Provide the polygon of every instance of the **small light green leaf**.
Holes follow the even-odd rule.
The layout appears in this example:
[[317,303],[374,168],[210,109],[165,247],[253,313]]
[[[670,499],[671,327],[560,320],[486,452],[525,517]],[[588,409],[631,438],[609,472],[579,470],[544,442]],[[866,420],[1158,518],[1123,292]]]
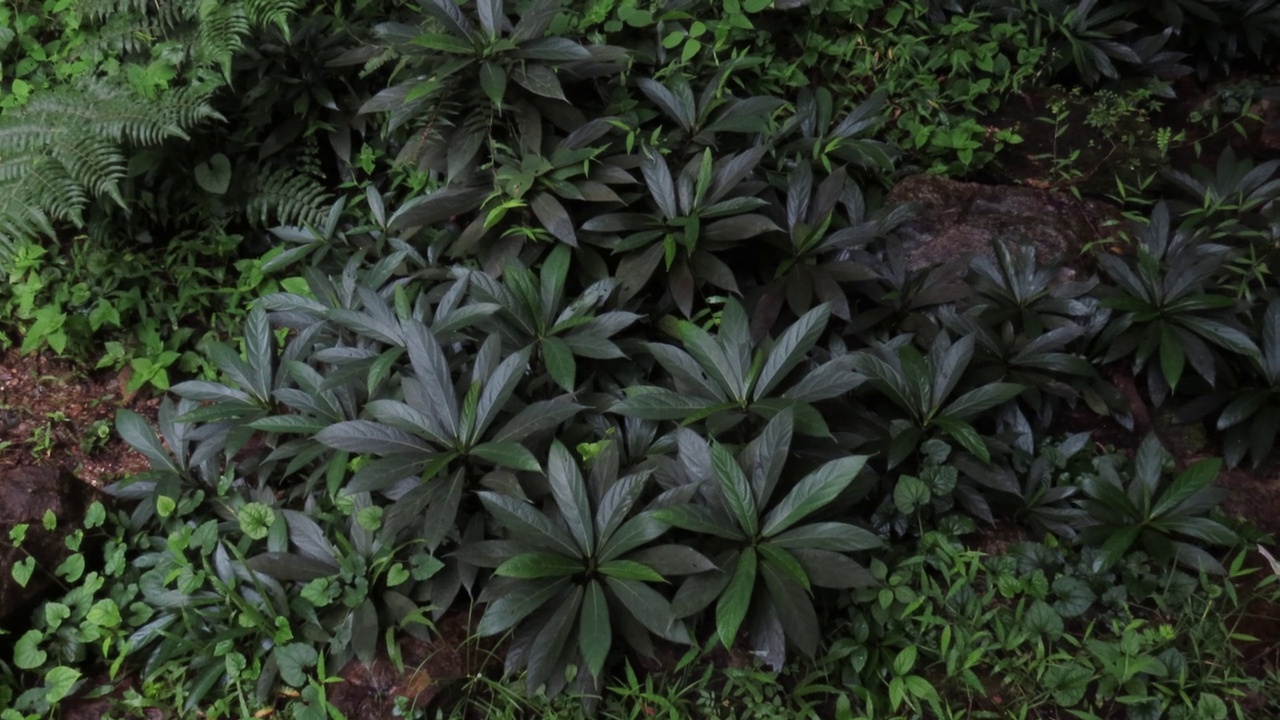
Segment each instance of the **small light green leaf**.
[[45,675],[44,679],[47,687],[45,698],[50,704],[57,703],[68,695],[81,677],[81,671],[65,666],[59,666],[49,670]]
[[395,587],[407,581],[411,576],[409,570],[404,567],[402,563],[395,563],[388,569],[386,582],[389,587]]
[[901,677],[907,675],[914,667],[916,662],[918,649],[914,645],[910,645],[899,652],[896,656],[893,662],[893,671],[896,676]]
[[104,628],[113,628],[119,626],[122,620],[117,604],[109,598],[105,598],[96,602],[90,609],[86,616],[86,621]]
[[41,649],[40,645],[44,638],[43,634],[38,630],[33,629],[27,631],[14,645],[14,663],[19,669],[30,670],[43,665],[47,659],[47,653]]
[[930,493],[926,484],[917,477],[904,475],[899,478],[894,489],[894,504],[900,513],[911,515],[930,501]]
[[276,519],[275,511],[271,507],[261,503],[251,502],[242,506],[237,514],[240,529],[245,535],[254,540],[261,540],[267,537]]
[[307,677],[304,670],[315,665],[318,658],[318,652],[308,643],[292,643],[284,646],[277,646],[274,651],[274,655],[281,677],[285,682],[294,687],[301,687],[307,683]]
[[34,571],[35,565],[35,557],[29,556],[14,564],[11,571],[12,576],[19,586],[26,587]]
[[225,194],[229,188],[232,177],[232,169],[228,157],[220,153],[211,157],[208,162],[199,163],[194,170],[194,176],[198,185],[207,192],[217,195]]
[[44,607],[44,612],[46,624],[50,630],[57,629],[66,618],[70,617],[71,611],[67,605],[57,602],[47,602]]

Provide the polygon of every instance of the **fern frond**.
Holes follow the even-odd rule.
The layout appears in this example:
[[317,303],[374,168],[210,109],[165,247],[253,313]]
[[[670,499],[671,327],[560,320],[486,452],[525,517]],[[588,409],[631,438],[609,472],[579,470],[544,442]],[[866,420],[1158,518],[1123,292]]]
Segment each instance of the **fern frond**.
[[274,24],[288,40],[289,36],[289,28],[288,21],[289,17],[300,9],[302,3],[298,0],[246,0],[245,5],[249,18],[255,26],[264,27]]
[[310,224],[317,225],[323,222],[330,197],[325,188],[316,178],[282,166],[261,175],[245,209],[249,220],[263,226],[270,225],[274,215],[275,224],[302,226]]
[[252,28],[248,15],[237,5],[215,6],[201,14],[199,28],[194,40],[191,51],[191,57],[198,65],[211,65],[226,66],[235,52],[242,48],[244,38],[250,34]]
[[52,160],[43,160],[32,165],[22,180],[22,185],[34,202],[38,202],[48,216],[56,219],[65,220],[78,224],[82,222],[82,210],[88,202],[88,197],[82,186],[69,176],[66,167]]
[[67,176],[78,185],[88,189],[94,195],[104,195],[114,199],[123,209],[125,205],[119,191],[119,181],[125,177],[127,161],[118,144],[100,137],[68,134],[48,147],[48,157],[53,161],[62,165]]
[[0,265],[7,264],[11,258],[17,243],[43,235],[53,237],[54,231],[48,216],[27,190],[15,183],[0,183]]

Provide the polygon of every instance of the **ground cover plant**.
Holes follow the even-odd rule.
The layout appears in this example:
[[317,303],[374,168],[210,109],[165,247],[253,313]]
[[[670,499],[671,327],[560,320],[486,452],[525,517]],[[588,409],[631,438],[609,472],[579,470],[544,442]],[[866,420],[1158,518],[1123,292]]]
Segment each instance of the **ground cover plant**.
[[[44,348],[131,372],[125,390],[167,390],[153,419],[121,408],[114,430],[150,467],[116,479],[79,519],[46,517],[4,529],[18,585],[45,573],[58,587],[0,634],[0,719],[56,716],[97,698],[111,716],[480,717],[1160,718],[1218,720],[1275,714],[1279,572],[1264,532],[1224,513],[1217,476],[1272,464],[1280,307],[1270,266],[1280,231],[1280,161],[1219,152],[1214,170],[1163,165],[1130,203],[1079,255],[1049,257],[1011,232],[963,264],[912,266],[902,231],[921,210],[891,198],[900,177],[923,169],[964,179],[1000,171],[998,159],[1022,138],[985,122],[1038,87],[1062,82],[1143,102],[1176,96],[1175,80],[1264,67],[1280,44],[1280,5],[1264,2],[1071,4],[1026,0],[975,3],[424,0],[420,3],[207,3],[160,8],[122,2],[112,23],[87,30],[94,8],[9,8],[0,71],[13,98],[0,115],[0,140],[35,158],[0,174],[7,184],[59,166],[65,195],[1,212],[9,321],[23,352]],[[157,131],[110,123],[114,96],[199,104]],[[91,83],[117,94],[62,124],[32,114]],[[68,560],[43,568],[28,548],[38,532],[65,532]],[[78,169],[65,163],[74,142],[93,143],[99,165]],[[462,656],[447,674],[423,670],[444,654]],[[152,284],[157,267],[170,268],[170,290]],[[1205,430],[1198,447],[1183,436],[1189,422]]]

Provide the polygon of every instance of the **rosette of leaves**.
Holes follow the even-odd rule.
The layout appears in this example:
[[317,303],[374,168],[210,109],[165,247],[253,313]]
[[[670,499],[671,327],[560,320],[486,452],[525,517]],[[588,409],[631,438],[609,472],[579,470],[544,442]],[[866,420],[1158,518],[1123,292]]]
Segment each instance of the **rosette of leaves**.
[[[616,119],[610,117],[588,120],[560,139],[545,132],[535,118],[521,117],[517,121],[517,142],[512,146],[494,143],[494,190],[484,202],[475,218],[462,232],[449,251],[454,257],[466,254],[495,228],[503,228],[501,239],[480,246],[481,261],[487,267],[493,264],[492,258],[513,256],[526,240],[550,238],[578,248],[575,222],[565,204],[583,202],[624,203],[610,185],[636,182],[633,177],[609,158],[601,158],[610,146],[593,144],[615,127]],[[544,232],[531,228],[529,223],[501,223],[515,209],[525,210],[531,211]],[[420,223],[414,212],[406,212],[397,220],[401,223]]]
[[[244,327],[244,356],[222,343],[209,343],[206,350],[219,372],[219,381],[191,380],[173,386],[173,394],[201,405],[190,409],[178,420],[199,425],[198,442],[191,460],[197,465],[216,455],[236,456],[237,473],[264,482],[292,476],[305,469],[310,473],[300,492],[305,496],[321,474],[339,472],[348,459],[314,440],[313,435],[327,426],[356,416],[358,403],[363,402],[362,383],[337,383],[327,380],[309,363],[322,328],[316,324],[299,332],[276,358],[276,342],[263,307],[257,306],[249,314]],[[281,436],[300,436],[284,441]],[[278,464],[288,459],[282,470]]]
[[558,441],[552,444],[546,468],[555,511],[550,517],[531,506],[525,500],[491,492],[478,493],[486,510],[505,532],[506,538],[462,547],[458,554],[472,563],[497,569],[479,599],[487,605],[476,631],[482,637],[514,630],[514,641],[507,651],[506,671],[527,670],[526,681],[531,693],[546,682],[548,694],[556,694],[565,684],[565,667],[572,662],[586,670],[580,677],[585,691],[598,689],[617,634],[633,649],[651,656],[653,649],[649,634],[677,643],[690,643],[689,631],[672,612],[667,598],[652,586],[667,583],[666,577],[709,571],[715,566],[696,550],[682,545],[652,545],[669,527],[650,510],[633,513],[646,485],[648,473],[626,475],[594,474],[589,486],[567,448]]
[[1268,304],[1262,320],[1260,355],[1253,359],[1254,370],[1238,388],[1209,394],[1189,402],[1176,416],[1179,423],[1198,420],[1213,411],[1220,409],[1215,427],[1221,433],[1224,459],[1230,467],[1237,466],[1247,455],[1256,469],[1273,453],[1277,432],[1280,427],[1280,299],[1274,299]]
[[[849,302],[841,283],[872,280],[876,275],[866,266],[837,254],[842,251],[860,247],[889,233],[909,216],[909,206],[901,205],[888,210],[869,211],[861,189],[849,180],[845,167],[838,168],[815,187],[812,168],[807,162],[798,164],[786,178],[785,239],[773,232],[767,236],[768,242],[781,248],[785,254],[780,263],[771,254],[765,257],[772,281],[758,304],[752,327],[765,331],[772,326],[785,300],[792,313],[798,316],[809,310],[814,298],[829,305],[834,316],[846,321],[852,320]],[[842,205],[844,213],[836,213],[837,205]]]
[[1140,231],[1133,258],[1100,253],[1097,263],[1116,285],[1101,299],[1102,306],[1118,311],[1096,340],[1106,364],[1133,355],[1133,373],[1147,370],[1148,389],[1156,405],[1161,403],[1169,391],[1176,389],[1188,364],[1212,387],[1225,360],[1215,348],[1254,359],[1259,351],[1235,317],[1236,299],[1216,292],[1216,280],[1229,251],[1222,245],[1198,242],[1190,233],[1171,230],[1168,208],[1162,202],[1154,207],[1149,224]]
[[535,348],[544,368],[553,381],[567,392],[574,393],[577,382],[578,358],[601,360],[621,358],[625,355],[610,338],[639,319],[638,315],[626,311],[595,312],[612,294],[615,284],[610,278],[595,281],[570,301],[566,298],[565,285],[571,261],[571,249],[561,244],[547,256],[537,276],[518,261],[508,262],[501,282],[483,272],[468,271],[471,295],[481,302],[498,306],[498,310],[481,323],[481,327],[497,335],[507,347]]
[[1003,484],[1017,498],[1011,503],[999,503],[1009,509],[1014,518],[1034,531],[1036,540],[1048,534],[1067,539],[1074,539],[1086,516],[1075,501],[1080,491],[1074,479],[1092,469],[1089,462],[1095,454],[1088,451],[1091,441],[1091,433],[1076,433],[1059,440],[1045,440],[1035,452],[1027,452],[1018,447],[1013,448],[1009,467],[997,467],[992,470],[1004,476]]
[[1025,389],[1023,385],[1000,381],[990,381],[956,396],[956,392],[974,355],[975,337],[967,335],[953,342],[944,330],[936,333],[927,355],[920,353],[906,335],[852,355],[852,366],[865,377],[867,386],[891,402],[893,412],[868,416],[885,440],[887,467],[891,469],[913,455],[924,440],[939,433],[946,435],[967,451],[984,462],[990,462],[991,456],[985,440],[972,423],[985,412],[1012,400]]
[[1042,14],[1037,18],[1047,21],[1049,31],[1057,35],[1054,41],[1053,55],[1056,59],[1054,70],[1060,71],[1072,63],[1086,84],[1094,86],[1101,78],[1116,79],[1120,76],[1112,60],[1118,60],[1133,65],[1142,65],[1142,60],[1126,42],[1126,36],[1138,26],[1127,18],[1132,8],[1125,4],[1098,4],[1096,0],[1080,0],[1077,4],[1059,0],[1037,0],[1037,8]]
[[[444,563],[426,552],[405,553],[413,544],[397,543],[392,512],[374,503],[368,494],[357,494],[339,501],[335,507],[316,506],[308,513],[253,503],[240,510],[240,524],[252,540],[266,542],[252,546],[258,551],[243,562],[246,568],[286,584],[290,595],[298,594],[292,605],[298,608],[297,630],[307,637],[324,644],[327,661],[340,668],[353,656],[366,664],[371,663],[386,629],[396,627],[426,641],[426,618],[415,597],[416,589],[442,570]],[[245,509],[255,509],[260,517],[245,516]]]
[[832,93],[823,86],[814,91],[804,88],[800,90],[793,116],[789,119],[780,132],[783,154],[794,154],[806,164],[818,164],[828,173],[832,173],[834,165],[847,163],[873,173],[878,177],[891,174],[898,153],[894,146],[875,139],[873,133],[885,123],[886,94],[877,90],[836,123],[834,116],[836,108]]
[[[410,320],[399,323],[412,372],[401,378],[400,389],[403,399],[379,398],[368,403],[364,410],[373,420],[350,420],[331,425],[318,432],[315,439],[338,450],[375,455],[379,458],[363,466],[344,488],[347,493],[382,491],[406,478],[416,476],[427,481],[462,457],[499,467],[531,471],[542,470],[534,455],[519,442],[540,431],[549,429],[575,414],[580,408],[565,396],[528,405],[496,429],[494,423],[504,411],[526,369],[530,354],[529,347],[503,357],[501,339],[495,335],[488,338],[474,355],[470,372],[455,385],[451,366],[433,332],[422,323]],[[455,504],[460,488],[449,492]]]
[[722,63],[719,70],[696,97],[685,76],[678,72],[670,74],[665,83],[649,78],[638,78],[637,83],[643,94],[679,129],[668,138],[668,143],[674,145],[684,142],[699,146],[710,147],[716,145],[716,134],[723,132],[746,134],[766,133],[770,126],[772,114],[786,103],[779,98],[770,96],[734,97],[726,90],[726,84],[732,72],[741,67],[758,61],[746,58],[737,58]]
[[[562,4],[561,0],[534,0],[512,24],[504,0],[475,0],[473,21],[454,0],[427,0],[421,5],[432,22],[426,30],[392,21],[375,27],[375,43],[393,57],[400,57],[400,75],[412,78],[381,91],[364,103],[361,113],[388,112],[388,131],[412,122],[415,126],[411,140],[405,144],[398,159],[444,173],[450,181],[472,174],[479,165],[476,158],[490,139],[491,124],[505,110],[519,106],[539,124],[544,116],[562,119],[576,114],[565,93],[562,80],[601,76],[621,70],[625,54],[621,49],[581,43],[547,34]],[[361,54],[351,58],[363,62]]]
[[691,576],[678,590],[670,606],[678,617],[692,616],[714,603],[716,636],[722,645],[731,648],[744,624],[750,633],[754,652],[768,665],[779,670],[785,661],[787,643],[813,657],[822,636],[810,593],[816,587],[844,589],[875,584],[869,573],[847,554],[881,547],[876,535],[846,522],[806,521],[845,494],[866,462],[865,456],[850,456],[828,462],[796,482],[780,500],[772,502],[782,482],[793,435],[792,413],[783,411],[736,457],[726,446],[713,442],[710,453],[710,480],[702,485],[707,503],[668,506],[655,512],[658,519],[695,534],[702,546],[723,548],[711,556],[720,569]]
[[773,341],[754,347],[744,309],[732,298],[725,305],[715,337],[690,321],[677,321],[676,330],[684,350],[664,343],[645,343],[646,350],[671,377],[673,388],[639,385],[626,388],[627,397],[611,408],[614,413],[651,420],[676,420],[685,425],[705,419],[714,435],[734,427],[750,413],[768,419],[787,409],[794,415],[797,430],[809,436],[829,436],[828,425],[812,403],[842,395],[858,385],[863,379],[851,370],[852,357],[837,357],[807,372],[779,392],[784,383],[805,359],[825,329],[831,311],[823,304],[804,314]]
[[1122,558],[1133,546],[1138,545],[1157,561],[1178,563],[1192,569],[1223,575],[1226,569],[1202,545],[1233,545],[1240,540],[1235,533],[1208,516],[1226,495],[1225,489],[1210,487],[1221,466],[1221,459],[1209,458],[1192,464],[1170,481],[1165,482],[1165,468],[1173,461],[1154,435],[1149,435],[1141,445],[1130,467],[1118,456],[1108,456],[1095,462],[1096,472],[1080,479],[1080,488],[1088,498],[1082,506],[1089,519],[1079,535],[1080,542],[1101,548],[1095,564],[1097,570],[1105,570]]
[[193,425],[178,419],[198,408],[196,401],[184,399],[175,404],[168,396],[159,403],[158,418],[159,435],[138,413],[122,408],[116,411],[115,430],[124,441],[148,459],[150,470],[130,476],[107,487],[107,492],[123,499],[140,501],[133,513],[133,522],[139,526],[157,513],[168,516],[187,488],[212,487],[217,485],[222,473],[222,457],[216,453],[203,453],[197,458],[195,451],[199,437]]
[[1237,159],[1234,150],[1228,147],[1220,154],[1215,170],[1196,164],[1189,172],[1168,168],[1164,172],[1165,177],[1190,198],[1190,202],[1173,204],[1186,228],[1207,230],[1216,238],[1248,238],[1255,241],[1269,238],[1269,227],[1260,209],[1280,198],[1280,177],[1276,176],[1280,166],[1280,160],[1271,160],[1256,165],[1249,157]]
[[[994,327],[981,320],[980,308],[962,314],[946,311],[939,314],[939,320],[946,329],[959,335],[973,337],[978,361],[972,374],[972,381],[979,384],[1001,380],[1019,384],[1025,387],[1020,397],[1031,410],[1037,427],[1049,425],[1062,401],[1073,402],[1081,395],[1078,386],[1096,386],[1100,380],[1097,371],[1082,355],[1074,351],[1074,342],[1084,334],[1084,328],[1073,323],[1035,334],[1018,332],[1012,322],[1007,321]],[[1031,446],[1033,428],[1020,407],[1015,407],[1014,427],[1028,450]]]
[[973,303],[986,325],[997,326],[1005,322],[1013,322],[1032,337],[1061,327],[1076,325],[1080,319],[1088,316],[1096,309],[1087,295],[1098,285],[1095,277],[1083,282],[1060,280],[1063,266],[1059,261],[1043,266],[1037,260],[1035,246],[1021,243],[1014,252],[1004,242],[992,241],[993,257],[983,254],[975,258],[970,265],[970,285],[977,296]]
[[763,145],[715,160],[709,147],[673,175],[667,160],[656,147],[643,146],[640,164],[650,203],[635,203],[629,212],[606,213],[587,220],[580,229],[597,235],[593,242],[621,255],[616,275],[619,279],[619,302],[624,304],[646,287],[660,262],[666,269],[666,285],[682,314],[690,316],[700,280],[730,292],[740,292],[733,271],[715,253],[779,228],[771,220],[756,211],[769,203],[756,195],[754,184],[745,182],[767,151]]
[[907,252],[902,241],[891,233],[882,248],[872,249],[866,246],[847,249],[836,255],[841,260],[851,260],[871,270],[873,276],[867,281],[857,280],[850,284],[851,300],[856,301],[851,322],[846,325],[846,334],[854,334],[868,344],[884,338],[886,327],[901,332],[931,332],[934,324],[926,311],[939,305],[960,301],[971,296],[973,292],[966,283],[960,281],[943,265],[919,268],[910,268]]

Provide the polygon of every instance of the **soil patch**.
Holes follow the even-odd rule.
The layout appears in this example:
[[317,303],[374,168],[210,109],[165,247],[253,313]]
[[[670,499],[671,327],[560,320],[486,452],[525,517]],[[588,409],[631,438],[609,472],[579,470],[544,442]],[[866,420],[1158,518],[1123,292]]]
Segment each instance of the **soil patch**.
[[148,470],[147,461],[118,438],[113,427],[117,408],[128,408],[154,421],[159,401],[145,394],[131,395],[125,393],[123,381],[112,372],[87,372],[66,361],[39,354],[25,356],[12,349],[0,356],[0,465],[52,465],[71,472],[81,479],[99,487],[121,477]]

